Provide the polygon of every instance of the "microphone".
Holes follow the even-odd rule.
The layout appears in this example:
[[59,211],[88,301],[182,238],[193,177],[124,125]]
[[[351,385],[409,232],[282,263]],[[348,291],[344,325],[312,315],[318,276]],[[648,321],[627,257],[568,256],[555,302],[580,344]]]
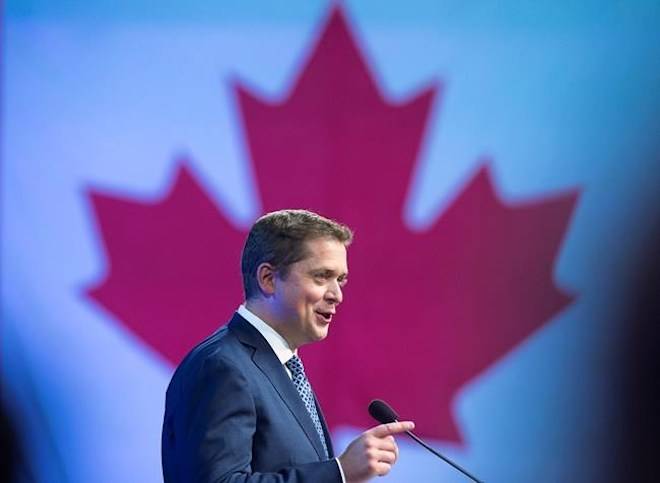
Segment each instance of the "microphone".
[[[393,409],[385,402],[376,398],[369,404],[368,409],[370,415],[379,422],[385,424],[399,421],[399,417]],[[405,431],[410,437],[429,451],[462,473],[476,483],[484,483],[483,480],[480,480],[458,465],[432,448],[418,437],[412,431]]]

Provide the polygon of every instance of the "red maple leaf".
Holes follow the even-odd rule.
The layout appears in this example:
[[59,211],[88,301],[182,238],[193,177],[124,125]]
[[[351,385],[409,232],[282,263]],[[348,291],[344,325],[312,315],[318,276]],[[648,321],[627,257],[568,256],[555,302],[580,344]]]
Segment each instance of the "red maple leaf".
[[[403,416],[414,418],[421,433],[446,440],[461,441],[460,433],[452,417],[451,402],[462,387],[553,317],[573,299],[553,285],[553,265],[576,200],[575,192],[514,205],[502,203],[494,190],[485,159],[482,167],[436,223],[426,231],[412,231],[403,223],[403,209],[428,117],[438,87],[432,87],[401,105],[384,100],[349,30],[341,9],[334,8],[315,48],[286,100],[268,102],[237,86],[247,141],[265,212],[290,206],[309,208],[339,219],[356,229],[356,241],[349,251],[351,281],[329,338],[305,353],[306,364],[331,426],[346,424],[362,427],[372,425],[364,409],[372,397],[389,399]],[[230,225],[184,168],[170,194],[161,203],[143,203],[92,194],[109,259],[109,277],[91,292],[92,297],[174,364],[195,343],[228,317],[240,300],[239,254],[244,235]]]
[[142,202],[92,191],[90,195],[99,225],[109,262],[106,277],[88,292],[89,296],[126,324],[130,329],[169,361],[178,363],[191,347],[225,320],[231,307],[237,307],[241,299],[240,276],[240,254],[244,235],[225,219],[198,184],[182,159],[170,193],[163,200]]

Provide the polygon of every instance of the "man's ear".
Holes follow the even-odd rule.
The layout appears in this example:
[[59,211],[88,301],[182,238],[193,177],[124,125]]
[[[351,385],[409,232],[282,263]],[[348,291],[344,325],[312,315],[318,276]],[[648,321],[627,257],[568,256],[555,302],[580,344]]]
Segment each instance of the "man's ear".
[[276,272],[273,266],[269,263],[264,262],[257,267],[256,274],[257,282],[262,293],[266,297],[273,294],[275,291],[275,280]]

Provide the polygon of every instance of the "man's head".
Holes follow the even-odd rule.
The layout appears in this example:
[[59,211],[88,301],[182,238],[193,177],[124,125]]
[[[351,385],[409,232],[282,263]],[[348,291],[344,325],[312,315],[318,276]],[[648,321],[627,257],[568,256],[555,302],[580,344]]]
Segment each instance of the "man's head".
[[242,259],[242,272],[246,301],[266,322],[270,324],[295,348],[303,344],[324,338],[337,305],[342,301],[341,289],[346,282],[347,271],[346,248],[352,241],[352,232],[348,227],[314,213],[303,210],[283,210],[267,214],[257,220],[251,229],[245,244]]
[[241,266],[245,299],[249,300],[261,294],[257,277],[257,268],[263,263],[269,263],[282,278],[286,278],[290,265],[306,258],[309,254],[306,242],[313,239],[324,238],[337,241],[346,247],[351,243],[353,235],[351,230],[346,226],[307,210],[280,210],[263,215],[253,225],[246,240],[242,255]]

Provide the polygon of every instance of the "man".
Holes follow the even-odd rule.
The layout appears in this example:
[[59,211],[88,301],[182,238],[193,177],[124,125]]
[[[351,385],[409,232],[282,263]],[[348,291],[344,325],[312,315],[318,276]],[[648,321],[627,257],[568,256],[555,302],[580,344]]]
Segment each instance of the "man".
[[168,388],[162,438],[164,483],[207,482],[357,483],[388,472],[397,459],[398,451],[393,435],[413,428],[411,421],[373,427],[353,441],[342,455],[335,459],[327,426],[297,353],[300,346],[324,339],[343,296],[342,291],[348,276],[346,250],[352,239],[352,232],[345,226],[305,210],[284,210],[265,215],[256,221],[247,238],[241,259],[245,300],[229,323],[194,348],[178,367]]

